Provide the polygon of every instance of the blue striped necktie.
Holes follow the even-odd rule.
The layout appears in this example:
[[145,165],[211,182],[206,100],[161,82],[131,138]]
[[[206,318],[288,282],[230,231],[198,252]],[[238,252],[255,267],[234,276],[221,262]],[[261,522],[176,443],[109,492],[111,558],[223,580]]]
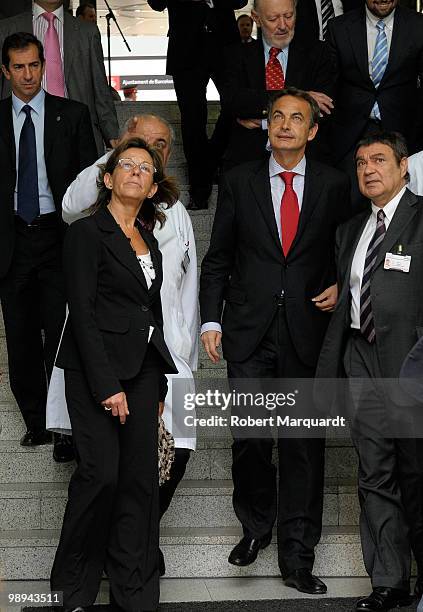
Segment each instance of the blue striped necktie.
[[[376,25],[377,31],[378,29],[373,58],[371,63],[372,71],[371,77],[375,87],[377,89],[383,77],[388,61],[388,44],[385,29],[386,25],[383,20],[379,20]],[[380,119],[381,117],[379,108],[377,102],[376,102],[373,108],[373,112],[376,118]]]
[[369,343],[373,343],[375,339],[375,329],[374,320],[371,302],[371,290],[370,292],[371,277],[377,258],[380,247],[386,233],[385,218],[385,214],[383,210],[379,210],[377,214],[377,224],[376,229],[370,241],[366,254],[360,293],[360,330],[362,334]]

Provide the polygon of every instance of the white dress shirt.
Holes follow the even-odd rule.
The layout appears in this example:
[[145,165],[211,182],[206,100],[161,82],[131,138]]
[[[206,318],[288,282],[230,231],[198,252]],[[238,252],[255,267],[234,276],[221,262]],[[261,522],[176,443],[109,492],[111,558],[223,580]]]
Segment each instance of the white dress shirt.
[[[42,43],[45,48],[45,37],[48,27],[48,21],[41,15],[47,11],[37,4],[33,3],[33,33]],[[57,17],[54,21],[54,26],[57,33],[60,47],[63,70],[64,73],[64,48],[63,44],[64,36],[63,32],[64,16],[64,9],[62,5],[52,13]],[[43,76],[42,84],[43,89],[47,90],[46,71]],[[68,95],[65,82],[64,92],[65,90],[65,97],[68,97]]]
[[[351,327],[354,329],[360,329],[360,297],[362,280],[366,255],[369,244],[376,229],[377,221],[377,214],[381,209],[372,203],[371,208],[372,211],[363,231],[355,251],[351,267],[350,280],[351,304]],[[406,190],[405,185],[394,198],[383,207],[385,215],[385,226],[387,230],[399,203]],[[383,250],[383,241],[380,247]]]
[[413,155],[408,158],[408,171],[410,176],[410,180],[408,186],[411,191],[417,195],[423,195],[423,150]]
[[[48,180],[44,152],[44,127],[45,105],[45,92],[41,89],[39,93],[31,99],[28,104],[31,108],[31,117],[35,130],[37,161],[38,184],[40,215],[56,211],[54,200]],[[14,194],[14,210],[17,211],[18,173],[19,167],[19,144],[21,131],[27,115],[21,109],[27,104],[17,97],[12,92],[12,112],[16,154],[16,165],[17,175]]]
[[[322,42],[324,40],[323,36],[322,15],[321,4],[321,0],[315,0],[316,7],[319,25],[319,37]],[[343,9],[342,0],[332,0],[332,3],[334,11],[335,17],[339,15],[343,14]]]
[[[285,190],[285,184],[283,180],[279,175],[282,172],[287,171],[297,173],[293,180],[293,188],[297,196],[299,209],[301,211],[303,199],[306,163],[305,155],[294,168],[290,170],[286,170],[277,162],[272,152],[269,161],[269,176],[271,188],[271,192],[274,214],[280,240],[281,240],[281,251],[282,251],[281,228],[281,219],[280,212],[282,197]],[[201,327],[201,334],[207,331],[217,331],[221,333],[222,329],[220,323],[216,322],[205,322]]]

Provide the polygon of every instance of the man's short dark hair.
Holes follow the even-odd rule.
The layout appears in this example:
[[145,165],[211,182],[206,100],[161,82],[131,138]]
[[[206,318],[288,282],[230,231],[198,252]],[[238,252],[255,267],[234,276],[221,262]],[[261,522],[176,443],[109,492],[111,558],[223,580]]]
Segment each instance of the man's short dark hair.
[[95,7],[93,4],[89,3],[83,3],[78,6],[76,10],[76,17],[83,16],[87,8],[96,10],[95,9]]
[[380,131],[365,137],[360,140],[355,148],[354,159],[356,159],[359,148],[368,146],[380,143],[389,146],[392,150],[398,165],[402,158],[408,158],[408,149],[404,136],[398,132],[394,132]]
[[25,49],[32,44],[37,46],[39,58],[42,64],[45,62],[43,45],[32,33],[24,32],[17,32],[7,37],[4,41],[2,49],[2,63],[8,70],[10,61],[9,52],[11,50],[21,50]]
[[304,91],[293,87],[288,87],[288,88],[278,91],[270,95],[268,107],[268,118],[271,122],[271,118],[273,107],[277,100],[286,96],[289,96],[302,99],[308,103],[310,107],[311,113],[310,124],[310,128],[314,127],[319,121],[320,115],[320,111],[319,107],[317,103],[311,95]]
[[238,16],[236,21],[237,21],[238,24],[239,22],[242,18],[248,18],[253,25],[254,21],[251,16],[245,13]]

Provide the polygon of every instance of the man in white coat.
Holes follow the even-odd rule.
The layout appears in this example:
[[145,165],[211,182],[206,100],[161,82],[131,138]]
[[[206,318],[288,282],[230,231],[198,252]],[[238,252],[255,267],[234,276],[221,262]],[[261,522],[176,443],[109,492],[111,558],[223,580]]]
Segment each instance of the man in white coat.
[[[163,257],[163,282],[161,290],[165,339],[178,370],[178,375],[168,375],[169,389],[166,399],[163,417],[168,430],[172,432],[172,415],[183,410],[183,406],[172,405],[172,379],[176,376],[180,379],[179,384],[186,385],[186,393],[193,393],[194,385],[192,371],[197,369],[198,349],[198,304],[196,247],[190,217],[182,203],[178,201],[171,208],[162,209],[166,216],[166,221],[162,228],[156,225],[154,233]],[[63,219],[68,224],[90,213],[89,209],[97,197],[97,179],[100,165],[106,162],[112,152],[108,152],[94,164],[81,172],[67,190],[62,203]],[[141,137],[150,145],[161,151],[166,167],[174,137],[173,130],[166,120],[156,115],[139,115],[128,120],[122,130],[121,139],[133,136]],[[172,465],[170,477],[160,488],[160,518],[167,511],[178,484],[184,475],[191,450],[195,450],[196,441],[193,433],[191,438],[175,437],[175,459]],[[71,433],[64,395],[63,371],[54,367],[47,404],[47,429],[64,433]],[[160,550],[160,575],[165,573],[164,559]]]

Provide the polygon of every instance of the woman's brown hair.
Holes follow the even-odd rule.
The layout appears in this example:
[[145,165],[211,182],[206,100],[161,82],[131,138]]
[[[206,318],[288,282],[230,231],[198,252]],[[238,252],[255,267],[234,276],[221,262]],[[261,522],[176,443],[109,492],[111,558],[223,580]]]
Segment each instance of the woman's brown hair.
[[106,187],[104,183],[104,175],[107,173],[112,174],[118,163],[118,161],[123,153],[130,148],[137,148],[145,150],[151,156],[155,170],[153,180],[158,186],[156,193],[152,198],[145,199],[140,210],[138,217],[145,228],[152,231],[156,222],[162,227],[167,218],[161,208],[169,208],[175,204],[179,196],[179,191],[174,178],[164,175],[163,161],[160,153],[154,148],[149,146],[145,141],[140,138],[133,137],[122,142],[116,147],[104,165],[100,166],[100,172],[97,180],[98,192],[97,200],[92,206],[90,210],[92,214],[101,208],[107,206],[111,198],[111,190]]

